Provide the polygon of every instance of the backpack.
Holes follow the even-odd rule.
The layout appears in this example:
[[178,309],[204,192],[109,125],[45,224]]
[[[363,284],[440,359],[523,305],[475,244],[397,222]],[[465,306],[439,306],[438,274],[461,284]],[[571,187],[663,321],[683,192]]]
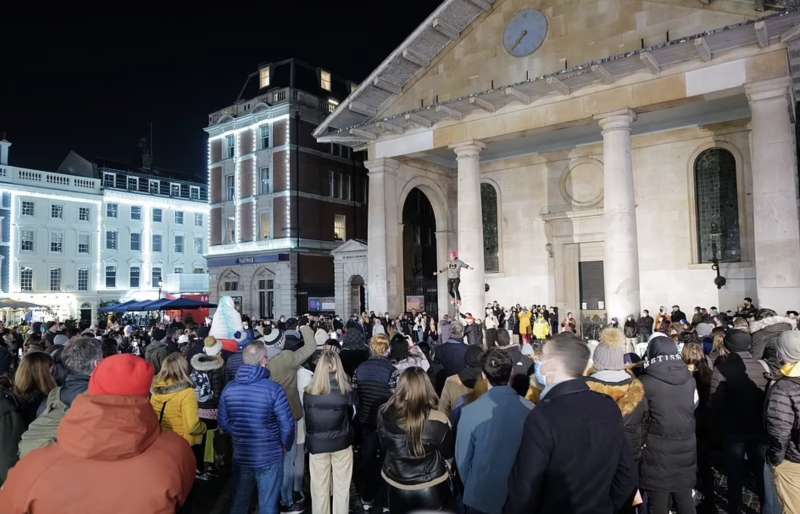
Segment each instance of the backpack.
[[191,374],[191,378],[194,385],[194,390],[197,397],[198,403],[205,403],[209,401],[213,398],[213,392],[209,378],[206,372],[198,371],[193,371]]
[[0,486],[5,481],[8,471],[18,461],[17,450],[17,444],[26,428],[25,420],[19,410],[17,402],[13,396],[9,391],[0,390],[0,439],[4,444],[0,446]]
[[61,399],[61,387],[55,387],[48,395],[44,411],[29,425],[28,429],[22,436],[19,446],[20,459],[33,450],[45,447],[53,443],[57,440],[57,432],[61,421],[66,414],[69,408]]

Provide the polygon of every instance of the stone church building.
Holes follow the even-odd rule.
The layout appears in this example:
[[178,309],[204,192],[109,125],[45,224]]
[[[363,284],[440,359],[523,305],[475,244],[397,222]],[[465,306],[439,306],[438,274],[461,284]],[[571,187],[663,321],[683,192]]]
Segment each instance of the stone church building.
[[[448,250],[457,250],[461,259],[476,269],[461,271],[462,312],[480,313],[487,302],[555,305],[561,310],[619,318],[678,303],[686,310],[698,305],[734,309],[744,296],[779,311],[800,307],[800,238],[794,97],[800,78],[800,12],[768,3],[740,0],[445,0],[314,132],[318,140],[368,150],[369,188],[366,300],[369,310],[396,313],[420,302],[441,314],[448,311],[446,276],[432,274],[446,266]],[[347,295],[351,277],[337,277],[338,290]],[[714,260],[728,283],[718,290]]]

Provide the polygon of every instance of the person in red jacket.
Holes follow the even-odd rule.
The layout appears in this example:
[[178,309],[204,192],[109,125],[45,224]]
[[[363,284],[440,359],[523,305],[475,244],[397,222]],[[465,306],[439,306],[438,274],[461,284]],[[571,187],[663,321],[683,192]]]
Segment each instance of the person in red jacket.
[[28,453],[9,473],[8,478],[0,492],[0,509],[5,514],[102,514],[174,513],[186,500],[193,485],[195,473],[195,461],[190,446],[179,436],[170,432],[161,432],[158,420],[147,398],[154,373],[153,367],[143,359],[132,355],[120,354],[102,360],[91,376],[87,393],[76,398],[60,425],[56,444]]

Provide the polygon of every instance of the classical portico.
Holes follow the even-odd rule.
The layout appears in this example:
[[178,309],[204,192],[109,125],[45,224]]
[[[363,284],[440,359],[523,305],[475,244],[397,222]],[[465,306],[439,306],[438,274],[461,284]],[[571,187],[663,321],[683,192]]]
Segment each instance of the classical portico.
[[[647,2],[614,20],[617,34],[590,15],[592,0],[498,0],[492,1],[448,0],[317,129],[317,139],[366,149],[369,154],[369,309],[400,313],[409,297],[409,265],[408,238],[403,238],[402,211],[410,189],[419,188],[432,205],[436,222],[436,264],[441,269],[451,248],[476,269],[461,271],[462,312],[480,313],[487,302],[551,305],[587,317],[619,318],[676,303],[688,310],[697,305],[734,309],[745,295],[778,311],[799,307],[800,296],[800,225],[798,221],[797,170],[791,83],[794,72],[786,55],[800,21],[798,12],[766,14],[723,0],[699,10],[664,2],[657,10]],[[548,19],[549,28],[539,49],[524,59],[490,46],[501,43],[502,30],[522,9],[535,9]],[[717,290],[710,261],[718,257],[727,286]],[[447,312],[445,279],[436,280],[439,314]],[[628,49],[626,41],[633,33],[646,46]],[[679,35],[665,42],[661,30]],[[560,71],[539,75],[557,63]]]

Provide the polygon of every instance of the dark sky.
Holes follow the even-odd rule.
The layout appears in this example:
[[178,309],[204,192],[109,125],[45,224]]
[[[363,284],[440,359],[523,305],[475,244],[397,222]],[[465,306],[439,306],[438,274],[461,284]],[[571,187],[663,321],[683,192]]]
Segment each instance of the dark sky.
[[199,179],[205,177],[205,127],[209,113],[233,103],[247,75],[256,70],[258,63],[297,57],[356,81],[361,81],[439,4],[438,0],[376,0],[316,1],[302,0],[246,2],[214,2],[215,10],[199,11],[196,3],[189,8],[164,8],[174,3],[164,0],[161,5],[119,2],[130,12],[112,15],[95,8],[59,12],[39,3],[39,12],[4,14],[0,74],[0,129],[12,143],[10,164],[41,169],[54,169],[71,148],[89,157],[139,164],[138,139],[146,134],[148,122],[153,122],[155,167],[193,172]]

